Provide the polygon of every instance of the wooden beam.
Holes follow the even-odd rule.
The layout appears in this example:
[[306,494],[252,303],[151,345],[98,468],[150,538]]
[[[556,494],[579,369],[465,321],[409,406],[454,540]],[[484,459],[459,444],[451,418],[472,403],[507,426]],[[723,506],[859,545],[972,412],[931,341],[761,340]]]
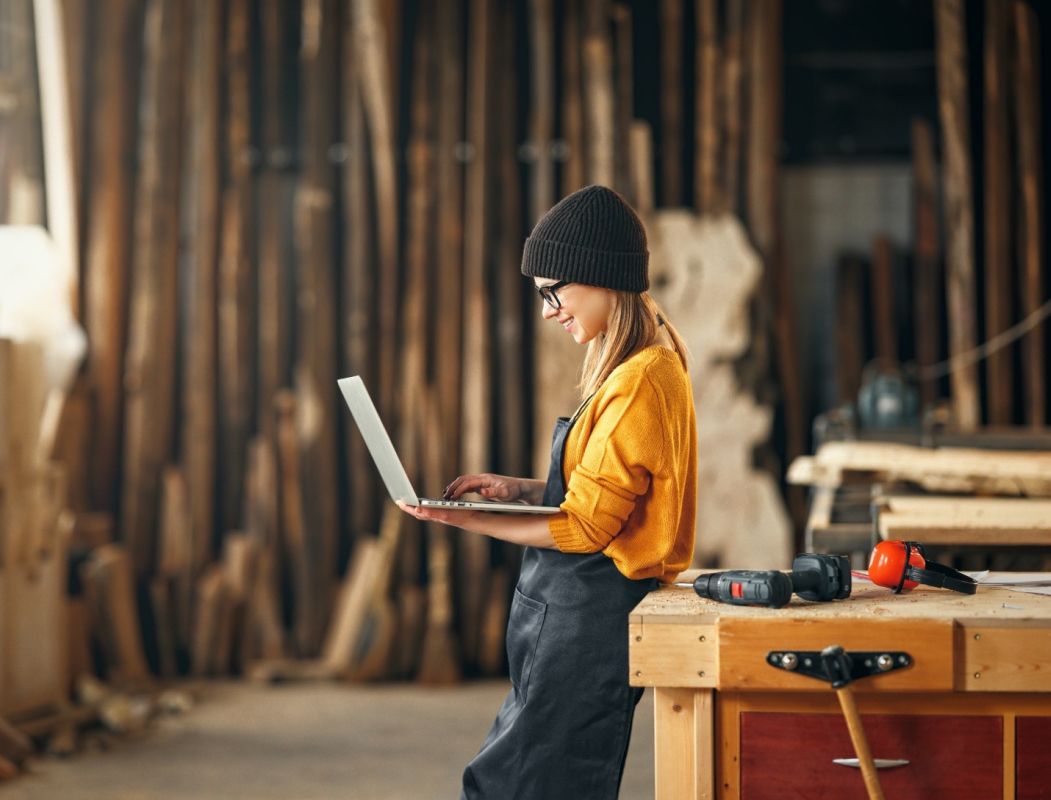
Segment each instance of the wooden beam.
[[220,78],[222,71],[222,7],[210,0],[196,0],[194,7],[190,70],[189,129],[190,145],[187,172],[189,246],[192,252],[186,275],[188,285],[183,306],[186,317],[182,393],[182,451],[192,523],[192,571],[196,575],[212,557],[213,547],[217,444],[217,279],[221,206],[221,175],[220,156],[222,149]]
[[[468,74],[469,78],[467,112],[468,137],[473,146],[474,157],[467,166],[465,227],[463,387],[462,417],[472,423],[463,427],[461,469],[466,473],[486,472],[491,466],[490,365],[491,355],[489,281],[486,259],[490,245],[489,228],[490,197],[488,172],[490,99],[491,0],[471,0],[468,35]],[[460,600],[463,659],[469,665],[476,661],[485,575],[488,569],[489,549],[487,540],[459,530],[459,577],[457,588]]]
[[[968,99],[965,18],[962,0],[937,0],[935,7],[938,91],[942,132],[944,216],[947,228],[946,235],[947,296],[949,319],[949,351],[951,357],[961,356],[977,345],[972,180]],[[981,422],[976,365],[970,364],[955,369],[950,376],[955,421],[960,430],[974,430]]]
[[[585,185],[585,167],[587,156],[587,146],[584,136],[581,65],[582,39],[581,30],[582,0],[564,0],[562,63],[562,137],[567,146],[566,160],[563,165],[560,196],[565,196]],[[554,188],[545,194],[541,176],[534,170],[531,174],[532,181],[529,207],[529,219],[532,224],[555,203]],[[542,69],[546,73],[552,71],[550,67],[543,66],[533,60],[533,86],[546,92],[547,102],[553,102],[553,92],[549,83],[542,86],[536,83]],[[544,98],[537,96],[532,101],[532,107],[544,102]],[[537,48],[534,43],[532,50],[538,57],[546,52]],[[546,35],[545,31],[536,30],[534,36],[540,37]],[[546,30],[553,35],[554,30]]]
[[722,117],[725,154],[723,158],[723,183],[724,191],[721,210],[741,214],[741,169],[743,96],[744,12],[744,0],[726,0],[724,26],[722,83],[723,95],[721,102],[723,107]]
[[615,100],[613,84],[613,69],[612,50],[608,28],[608,0],[585,0],[585,15],[583,57],[583,93],[586,136],[588,140],[585,179],[590,184],[599,184],[612,187],[615,181]]
[[[1021,188],[1019,246],[1022,265],[1022,311],[1027,316],[1032,315],[1045,301],[1044,207],[1043,172],[1041,144],[1041,108],[1039,32],[1040,25],[1031,6],[1018,0],[1013,3],[1015,42],[1015,99],[1018,164],[1018,183]],[[1039,427],[1045,425],[1047,397],[1046,323],[1026,336],[1022,343],[1025,417],[1028,426]]]
[[161,467],[173,456],[177,325],[181,152],[182,146],[183,76],[186,8],[174,0],[150,0],[147,7],[145,66],[139,180],[135,226],[135,263],[132,281],[133,298],[125,376],[125,446],[121,529],[138,577],[144,576],[153,566],[157,511]]
[[90,70],[93,99],[92,113],[88,116],[91,178],[89,185],[85,275],[85,324],[90,344],[86,368],[94,397],[92,463],[89,491],[93,508],[115,513],[121,483],[119,475],[121,430],[123,415],[123,386],[131,254],[133,172],[125,167],[134,154],[139,73],[138,54],[141,43],[140,4],[138,0],[105,0],[98,13],[92,16],[97,51]]
[[[986,0],[984,31],[984,99],[983,103],[984,143],[983,170],[984,217],[985,329],[987,338],[1006,330],[1012,323],[1013,280],[1011,258],[1010,225],[1012,202],[1010,187],[1010,154],[1008,132],[1008,92],[1010,13],[1008,0]],[[1005,425],[1013,422],[1013,387],[1012,348],[1006,347],[990,355],[985,364],[988,423],[994,425]]]
[[660,0],[660,82],[661,138],[659,150],[661,165],[661,188],[660,197],[662,206],[678,206],[683,202],[682,187],[683,125],[682,54],[683,0]]
[[[939,358],[941,337],[939,290],[941,263],[939,249],[938,210],[938,196],[932,134],[930,125],[922,119],[914,119],[912,127],[912,159],[914,259],[914,295],[913,312],[916,360],[922,366],[933,365]],[[924,406],[930,406],[938,396],[937,385],[934,381],[924,381],[919,385]]]
[[873,240],[870,279],[872,298],[872,325],[875,334],[876,354],[878,358],[896,362],[898,358],[898,347],[894,297],[894,253],[889,237],[881,233]]
[[[530,206],[534,219],[538,218],[551,204],[554,195],[555,173],[551,150],[554,128],[554,38],[552,0],[529,0],[530,22],[530,57],[532,68],[530,87],[531,94],[528,112],[529,118],[529,134],[533,159],[530,186]],[[570,158],[579,158],[579,153],[571,152]]]
[[696,152],[695,169],[695,209],[702,214],[711,213],[721,206],[718,168],[720,152],[719,133],[721,129],[721,121],[718,115],[718,67],[720,54],[718,41],[716,0],[696,0],[696,25],[697,31],[695,133]]
[[613,2],[611,9],[613,28],[613,44],[615,127],[614,131],[615,177],[614,188],[625,197],[630,204],[635,207],[634,185],[631,179],[630,146],[632,121],[634,114],[633,48],[632,43],[633,30],[631,8],[622,2]]

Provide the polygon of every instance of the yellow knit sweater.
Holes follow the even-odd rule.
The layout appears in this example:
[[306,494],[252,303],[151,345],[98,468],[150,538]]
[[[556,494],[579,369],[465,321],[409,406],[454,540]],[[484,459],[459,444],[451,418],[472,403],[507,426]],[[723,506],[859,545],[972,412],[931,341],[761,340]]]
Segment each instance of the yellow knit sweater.
[[575,553],[604,552],[624,575],[633,579],[654,577],[669,583],[690,564],[694,548],[697,494],[697,434],[691,382],[676,352],[657,344],[641,350],[615,368],[585,407],[568,435],[562,471],[567,491],[561,512],[548,517],[550,533],[560,551]]

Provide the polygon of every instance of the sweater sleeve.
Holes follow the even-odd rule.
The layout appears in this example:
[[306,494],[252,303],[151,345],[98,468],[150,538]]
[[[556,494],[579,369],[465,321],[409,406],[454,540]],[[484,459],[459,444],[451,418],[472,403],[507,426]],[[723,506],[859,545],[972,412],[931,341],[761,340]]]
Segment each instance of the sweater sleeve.
[[659,394],[645,373],[637,373],[607,397],[587,441],[580,461],[571,472],[561,513],[549,517],[549,529],[557,547],[564,552],[586,553],[603,551],[621,531],[635,508],[638,498],[648,491],[653,473],[659,472],[664,454],[663,406]]

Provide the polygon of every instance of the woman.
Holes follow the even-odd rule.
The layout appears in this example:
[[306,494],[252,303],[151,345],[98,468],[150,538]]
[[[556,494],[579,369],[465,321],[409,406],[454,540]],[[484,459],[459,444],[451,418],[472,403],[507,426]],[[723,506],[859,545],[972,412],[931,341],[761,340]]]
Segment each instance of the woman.
[[464,770],[461,798],[598,800],[617,797],[635,708],[643,690],[628,686],[628,616],[632,608],[660,582],[670,582],[689,564],[693,553],[696,504],[696,425],[684,343],[648,294],[646,231],[635,213],[616,192],[601,186],[588,186],[564,198],[539,221],[525,243],[521,271],[532,279],[543,300],[543,319],[562,325],[578,344],[588,344],[580,387],[584,399],[572,418],[558,418],[547,481],[488,474],[460,475],[445,490],[446,499],[471,491],[492,499],[560,506],[562,512],[547,516],[401,507],[419,519],[436,521],[525,546],[520,576],[509,614],[507,648],[512,686],[481,749]]

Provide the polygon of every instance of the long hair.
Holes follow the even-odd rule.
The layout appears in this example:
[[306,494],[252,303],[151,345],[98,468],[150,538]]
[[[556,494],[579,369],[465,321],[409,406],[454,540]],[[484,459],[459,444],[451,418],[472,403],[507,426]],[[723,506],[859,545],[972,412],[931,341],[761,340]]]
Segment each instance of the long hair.
[[607,331],[589,342],[583,365],[579,388],[582,399],[587,398],[600,386],[617,366],[637,351],[655,342],[660,325],[658,317],[664,322],[664,326],[685,369],[688,369],[689,352],[682,338],[655,301],[647,291],[642,293],[612,290],[614,295],[613,307]]

